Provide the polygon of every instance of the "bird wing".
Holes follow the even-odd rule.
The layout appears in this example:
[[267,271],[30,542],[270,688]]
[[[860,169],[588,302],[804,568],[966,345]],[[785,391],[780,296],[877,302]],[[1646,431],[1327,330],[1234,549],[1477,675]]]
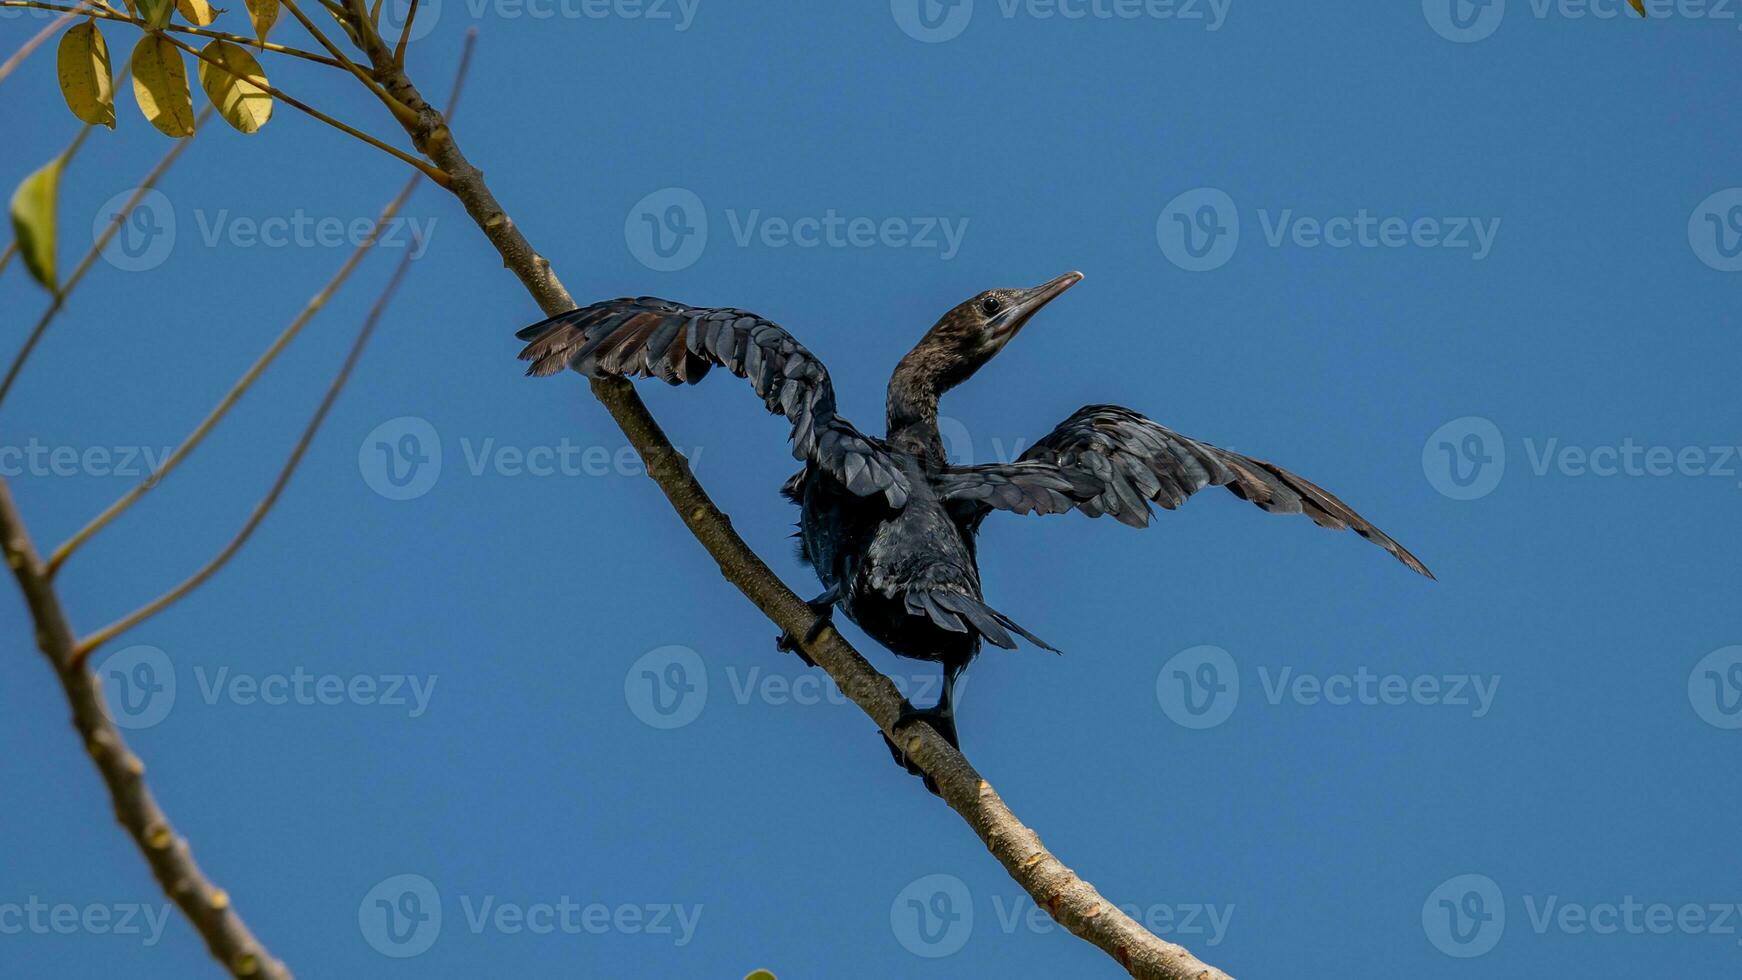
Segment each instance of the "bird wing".
[[1381,547],[1416,572],[1434,578],[1420,560],[1333,495],[1305,479],[1278,466],[1184,437],[1129,409],[1117,406],[1089,405],[1077,411],[1012,463],[947,468],[934,478],[940,498],[1021,513],[1053,514],[1075,509],[1095,518],[1107,513],[1129,526],[1144,527],[1149,522],[1151,501],[1171,511],[1204,486],[1220,486],[1272,513],[1307,514],[1317,525],[1335,530],[1350,529]]
[[654,377],[673,385],[699,382],[715,364],[748,381],[769,410],[790,420],[794,457],[819,466],[857,496],[884,495],[892,507],[902,507],[908,497],[908,479],[880,441],[864,435],[838,414],[830,376],[820,362],[780,326],[760,316],[737,309],[694,308],[655,297],[613,299],[570,311],[520,330],[516,337],[529,342],[519,357],[532,362],[527,374],[544,377],[570,367],[588,377]]

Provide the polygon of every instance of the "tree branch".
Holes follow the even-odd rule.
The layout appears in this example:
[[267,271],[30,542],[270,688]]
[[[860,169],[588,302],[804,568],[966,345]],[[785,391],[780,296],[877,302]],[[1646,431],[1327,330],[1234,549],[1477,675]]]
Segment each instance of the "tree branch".
[[120,730],[108,719],[99,678],[75,663],[73,635],[4,479],[0,479],[0,549],[20,586],[36,628],[37,644],[54,668],[72,710],[73,723],[108,788],[118,820],[134,840],[167,896],[180,908],[205,941],[211,954],[235,976],[271,980],[289,980],[291,973],[265,949],[231,905],[227,892],[213,884],[197,865],[186,840],[179,836],[144,782],[144,763],[130,751]]
[[414,175],[382,211],[369,235],[358,245],[336,273],[313,297],[177,448],[150,474],[54,550],[47,562],[46,572],[52,578],[74,551],[149,491],[153,489],[192,452],[228,413],[277,357],[327,303],[354,271],[367,251],[375,244],[377,234],[400,210],[422,178]]
[[[220,552],[183,582],[147,604],[76,643],[72,655],[74,664],[82,664],[97,647],[176,603],[214,575],[240,550],[277,502],[346,382],[417,249],[408,247],[387,286],[369,313],[349,354],[269,490],[234,537]],[[382,211],[367,236],[333,278],[231,391],[164,467],[57,550],[44,572],[51,576],[77,543],[94,533],[152,485],[203,438],[289,340],[343,282],[419,184],[419,178],[414,175]],[[449,102],[449,113],[455,110],[467,74],[476,36],[469,32],[458,65]]]
[[[94,645],[144,617],[136,614],[80,643],[75,640],[55,590],[48,566],[40,559],[4,478],[0,478],[0,551],[19,584],[35,627],[38,645],[53,666],[73,711],[73,722],[106,783],[119,821],[129,832],[167,895],[182,909],[215,958],[235,977],[253,980],[290,980],[292,973],[266,950],[231,906],[228,894],[206,878],[144,782],[144,763],[127,746],[120,730],[108,718],[100,680],[83,666]],[[236,551],[280,495],[349,378],[417,252],[409,247],[366,317],[350,349],[267,496],[252,514],[248,524],[223,554],[180,590],[183,595]],[[395,213],[419,182],[414,176],[384,211],[367,241],[372,242],[384,223]],[[450,112],[457,99],[470,59],[473,41],[469,37],[456,74]],[[152,174],[154,180],[187,142],[182,140]]]
[[[160,597],[77,643],[72,652],[72,662],[75,667],[83,664],[90,654],[102,644],[171,606],[209,579],[239,551],[278,501],[351,374],[378,322],[409,266],[414,250],[408,248],[385,289],[368,315],[347,356],[265,497],[258,503],[243,526],[223,549],[189,578]],[[371,234],[370,242],[384,221],[384,217]]]
[[[829,628],[804,649],[860,708],[936,782],[946,803],[958,812],[1016,881],[1064,927],[1103,950],[1133,976],[1147,980],[1229,980],[1224,973],[1197,960],[1187,949],[1159,939],[1107,900],[1048,851],[1033,831],[1021,823],[984,778],[923,720],[895,727],[903,699],[891,681],[879,673],[835,631]],[[628,437],[653,478],[688,528],[719,565],[722,574],[778,627],[794,636],[803,636],[816,618],[802,600],[786,587],[734,531],[727,516],[716,507],[626,380],[592,380],[591,390]],[[394,54],[379,38],[366,38],[365,51],[378,79],[394,97],[416,111],[418,121],[407,129],[415,145],[453,178],[449,187],[544,312],[552,316],[576,307],[543,256],[536,252],[501,208],[478,170],[464,157],[442,116],[427,103],[394,59]]]
[[[73,651],[73,663],[80,664],[99,646],[173,605],[215,575],[245,544],[279,499],[330,408],[349,376],[362,347],[373,330],[385,300],[390,297],[404,271],[397,271],[383,299],[371,313],[351,352],[265,497],[258,503],[242,527],[216,555],[173,589],[78,642]],[[305,311],[309,316],[347,275],[421,179],[415,176],[383,212],[365,240],[334,279]],[[246,376],[176,454],[184,456],[225,413],[253,378]],[[114,505],[67,545],[74,545],[121,511],[162,475],[161,471]],[[276,355],[277,344],[254,366],[261,370]],[[56,558],[63,561],[71,548],[64,546],[56,552]],[[410,260],[413,250],[408,247],[401,265]],[[51,573],[59,567],[52,561],[45,574]],[[289,330],[278,339],[287,342]]]

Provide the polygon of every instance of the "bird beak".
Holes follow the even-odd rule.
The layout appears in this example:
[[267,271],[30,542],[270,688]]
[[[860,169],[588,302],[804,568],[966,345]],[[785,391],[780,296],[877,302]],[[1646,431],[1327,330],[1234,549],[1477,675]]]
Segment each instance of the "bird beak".
[[992,329],[995,338],[1000,344],[1005,343],[1017,333],[1035,313],[1085,277],[1079,272],[1071,271],[1038,286],[1020,292],[1015,299],[993,322]]

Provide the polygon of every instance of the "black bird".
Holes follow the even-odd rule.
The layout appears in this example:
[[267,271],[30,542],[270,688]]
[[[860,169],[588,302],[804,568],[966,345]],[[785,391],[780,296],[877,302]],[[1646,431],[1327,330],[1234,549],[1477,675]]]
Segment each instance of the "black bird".
[[[869,635],[900,656],[942,663],[943,693],[933,709],[904,708],[904,720],[923,716],[951,744],[958,744],[951,699],[956,677],[986,643],[1014,650],[1017,635],[1044,649],[1058,651],[983,602],[974,541],[982,521],[994,509],[1047,515],[1076,509],[1094,518],[1105,514],[1134,527],[1147,526],[1152,502],[1171,511],[1204,486],[1222,486],[1269,512],[1304,514],[1324,528],[1351,528],[1424,576],[1433,576],[1417,558],[1334,496],[1283,468],[1186,438],[1122,406],[1092,405],[1081,408],[1011,463],[951,466],[937,428],[938,397],[975,374],[1015,336],[1036,312],[1083,278],[1073,271],[1031,289],[993,289],[948,311],[899,363],[888,386],[886,437],[866,436],[838,414],[830,377],[815,357],[776,323],[739,309],[696,308],[653,297],[615,299],[567,312],[519,331],[531,375],[546,376],[570,367],[588,377],[653,377],[673,384],[698,382],[716,364],[747,380],[769,410],[790,420],[793,453],[805,465],[782,489],[800,508],[800,555],[816,572],[826,590],[808,603],[819,616],[803,642],[816,638],[837,606]],[[781,646],[809,660],[793,637],[782,637]]]

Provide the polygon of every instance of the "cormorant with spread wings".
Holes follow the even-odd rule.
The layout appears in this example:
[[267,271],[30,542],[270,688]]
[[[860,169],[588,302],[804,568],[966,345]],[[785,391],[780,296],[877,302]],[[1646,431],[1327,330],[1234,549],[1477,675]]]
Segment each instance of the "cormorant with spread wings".
[[937,426],[939,396],[973,376],[1015,336],[1036,312],[1083,278],[1073,271],[1030,289],[990,289],[949,310],[899,363],[888,386],[886,436],[867,436],[838,414],[830,377],[818,359],[776,323],[742,310],[698,308],[651,297],[614,299],[564,313],[520,331],[530,375],[544,376],[569,368],[589,377],[643,377],[693,385],[717,365],[748,381],[769,411],[789,420],[793,455],[805,465],[782,489],[800,508],[800,552],[826,589],[809,603],[819,617],[803,641],[783,636],[781,647],[798,652],[827,626],[834,607],[899,656],[942,663],[944,685],[935,708],[906,706],[906,718],[923,717],[954,745],[957,741],[952,700],[954,681],[985,642],[1013,650],[1018,636],[1043,649],[1053,648],[983,601],[974,542],[983,519],[994,509],[1048,515],[1072,510],[1146,527],[1153,503],[1171,511],[1206,486],[1220,486],[1272,513],[1303,514],[1323,528],[1353,530],[1423,576],[1433,576],[1416,557],[1332,494],[1279,466],[1187,438],[1125,407],[1093,404],[1078,410],[1013,462],[970,466],[950,465]]

